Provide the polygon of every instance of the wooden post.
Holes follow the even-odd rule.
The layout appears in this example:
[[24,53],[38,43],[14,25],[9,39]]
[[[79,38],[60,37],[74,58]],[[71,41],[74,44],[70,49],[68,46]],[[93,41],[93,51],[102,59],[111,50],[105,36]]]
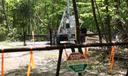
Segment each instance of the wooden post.
[[50,26],[49,30],[50,36],[50,44],[51,46],[53,44],[52,37],[53,39],[52,34],[52,30]]
[[[75,16],[76,28],[76,43],[79,44],[80,44],[80,27],[79,20],[77,7],[76,2],[76,0],[72,0],[73,4],[73,7]],[[82,53],[82,48],[80,47],[78,47],[79,52]],[[78,76],[82,76],[82,74],[80,73],[78,73]]]
[[76,28],[76,40],[79,45],[80,43],[80,27],[78,14],[76,2],[76,0],[72,0],[73,4],[73,7],[75,16]]
[[24,46],[26,46],[26,33],[27,32],[23,31],[23,36],[24,40],[23,38],[24,42]]
[[56,76],[59,76],[60,67],[61,65],[61,61],[62,57],[63,49],[60,49],[59,52],[58,61],[57,65]]

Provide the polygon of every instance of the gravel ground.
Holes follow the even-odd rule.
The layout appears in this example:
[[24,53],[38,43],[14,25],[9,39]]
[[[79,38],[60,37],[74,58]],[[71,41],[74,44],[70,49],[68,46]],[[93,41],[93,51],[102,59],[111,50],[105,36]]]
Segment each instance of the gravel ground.
[[[57,61],[58,55],[58,51],[56,50],[52,50],[54,51],[43,51],[39,52],[39,51],[34,52],[34,55],[36,68],[32,70],[31,75],[32,76],[55,76],[56,70]],[[26,76],[27,66],[29,62],[29,52],[19,52],[15,53],[6,53],[5,56],[5,71],[6,75],[4,76]],[[121,64],[122,65],[124,65],[123,63],[118,61],[119,62],[115,62],[114,68],[112,69],[114,69],[112,75],[111,75],[107,73],[108,69],[107,66],[108,68],[108,63],[100,64],[97,65],[97,63],[99,63],[96,59],[94,55],[91,55],[93,56],[89,58],[89,65],[85,71],[85,72],[81,73],[84,75],[82,76],[125,76],[126,72],[126,68],[122,68]],[[72,70],[67,69],[67,68],[65,64],[65,55],[63,55],[62,63],[60,72],[60,76],[78,76],[78,74],[71,71]],[[10,43],[8,46],[8,47],[12,47],[12,44],[13,44],[13,48],[15,45],[16,47],[21,45],[22,43]],[[6,46],[2,46],[0,45],[1,49],[2,48]],[[71,53],[69,49],[68,48],[68,53]],[[30,42],[29,45],[32,45]],[[1,53],[0,55],[1,57]],[[1,59],[0,61],[1,63]],[[0,67],[1,68],[1,64]],[[7,48],[7,45],[6,47]],[[1,72],[1,69],[0,70]]]

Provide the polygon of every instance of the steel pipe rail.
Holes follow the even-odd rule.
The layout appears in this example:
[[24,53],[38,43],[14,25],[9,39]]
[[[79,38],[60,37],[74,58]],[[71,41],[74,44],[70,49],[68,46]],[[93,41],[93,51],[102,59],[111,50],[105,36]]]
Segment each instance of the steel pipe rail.
[[[46,46],[34,47],[30,48],[32,47],[28,47],[24,46],[26,47],[16,48],[2,48],[4,49],[4,53],[17,52],[21,52],[30,51],[31,48],[33,51],[45,51],[43,50],[48,51],[58,49],[62,49],[69,48],[74,47],[72,48],[86,47],[97,47],[110,46],[119,46],[128,45],[128,42],[120,42],[122,43],[118,42],[116,43],[95,43],[81,44],[66,44],[66,47],[64,44],[58,45]],[[2,53],[2,49],[0,49],[0,53]]]

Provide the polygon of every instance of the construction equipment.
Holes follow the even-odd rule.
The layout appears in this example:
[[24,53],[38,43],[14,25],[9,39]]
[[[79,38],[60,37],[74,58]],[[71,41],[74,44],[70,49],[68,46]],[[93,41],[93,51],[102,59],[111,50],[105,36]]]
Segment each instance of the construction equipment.
[[[76,26],[75,20],[75,16],[73,15],[71,15],[71,7],[70,9],[71,5],[70,0],[67,0],[67,6],[63,13],[63,15],[58,29],[57,34],[57,43],[61,42],[62,41],[68,41],[70,43],[74,42],[75,38]],[[79,20],[81,25],[83,24],[83,21],[81,20]]]

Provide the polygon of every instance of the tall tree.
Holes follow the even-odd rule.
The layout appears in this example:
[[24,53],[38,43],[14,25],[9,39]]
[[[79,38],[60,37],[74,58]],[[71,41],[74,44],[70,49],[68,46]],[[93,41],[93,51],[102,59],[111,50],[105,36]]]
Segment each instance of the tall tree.
[[9,33],[9,27],[8,22],[7,13],[5,5],[5,0],[2,0],[2,4],[3,12],[2,12],[4,15],[4,19],[5,21],[4,22],[6,26],[6,27],[8,30]]
[[104,19],[105,20],[104,23],[104,27],[106,30],[106,41],[111,43],[112,40],[110,39],[112,39],[111,32],[110,19],[109,10],[108,5],[109,7],[109,1],[108,0],[104,0],[104,3],[106,7],[105,6],[106,10],[105,13],[106,11],[106,15]]
[[114,0],[115,13],[115,14],[119,15],[119,10],[120,4],[120,0]]
[[96,4],[94,3],[97,3],[93,1],[95,0],[91,0],[92,7],[94,19],[97,30],[99,35],[99,40],[101,44],[102,42],[102,37],[101,33],[97,19],[95,7],[96,7]]

